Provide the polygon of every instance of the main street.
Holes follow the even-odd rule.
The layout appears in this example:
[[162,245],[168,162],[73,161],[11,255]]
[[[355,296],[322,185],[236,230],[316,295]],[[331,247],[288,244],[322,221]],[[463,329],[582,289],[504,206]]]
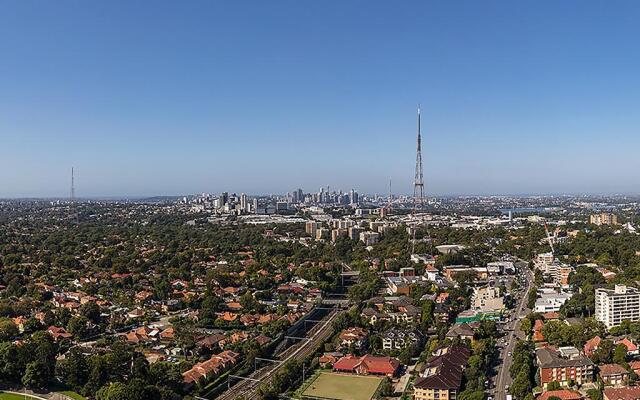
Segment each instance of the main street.
[[509,321],[504,326],[504,330],[508,333],[505,347],[501,350],[500,357],[501,361],[495,382],[495,400],[505,400],[507,394],[506,385],[511,385],[512,381],[511,377],[509,373],[509,369],[512,363],[512,355],[517,338],[524,338],[525,334],[520,331],[520,320],[528,313],[527,306],[528,292],[533,287],[534,277],[534,273],[526,266],[519,269],[520,276],[524,277],[526,284],[526,288],[521,292],[517,306]]

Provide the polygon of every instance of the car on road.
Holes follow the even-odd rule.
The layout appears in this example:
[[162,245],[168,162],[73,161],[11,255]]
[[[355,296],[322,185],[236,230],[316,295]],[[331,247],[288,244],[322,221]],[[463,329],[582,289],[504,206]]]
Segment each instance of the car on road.
[[510,353],[509,351],[507,355],[509,356],[507,357],[509,357],[513,356],[512,355],[511,351]]

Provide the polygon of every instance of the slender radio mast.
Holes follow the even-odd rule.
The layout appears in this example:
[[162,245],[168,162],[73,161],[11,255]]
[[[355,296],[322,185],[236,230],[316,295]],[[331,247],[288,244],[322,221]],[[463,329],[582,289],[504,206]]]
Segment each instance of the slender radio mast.
[[77,223],[79,218],[76,205],[75,186],[74,167],[72,167],[71,170],[71,178],[70,199],[70,203],[69,207],[70,215],[71,219],[75,219]]
[[75,203],[75,194],[74,175],[74,167],[72,167],[71,170],[71,182],[70,197],[70,201],[72,204]]
[[423,207],[424,186],[423,177],[423,170],[421,150],[421,125],[420,106],[418,103],[417,110],[417,127],[416,160],[414,184],[414,191],[413,200],[414,204],[413,211],[413,223],[414,223],[412,231],[412,254],[415,253],[415,237],[417,228],[416,215],[417,209]]
[[424,192],[423,171],[421,148],[421,126],[420,105],[418,105],[417,112],[417,139],[416,162],[415,172],[414,187],[414,212],[418,207],[422,208]]

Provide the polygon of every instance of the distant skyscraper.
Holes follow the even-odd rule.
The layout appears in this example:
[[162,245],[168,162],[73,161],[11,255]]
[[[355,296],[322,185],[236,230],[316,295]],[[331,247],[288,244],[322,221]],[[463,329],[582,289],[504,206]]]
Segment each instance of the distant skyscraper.
[[248,211],[247,208],[248,204],[247,203],[247,195],[244,193],[242,193],[240,197],[240,208],[242,212],[246,212]]
[[292,196],[292,202],[295,203],[300,203],[304,201],[304,194],[302,190],[303,189],[297,188],[299,189],[294,190]]
[[228,192],[224,192],[220,194],[218,200],[218,207],[220,208],[224,208],[224,206],[228,203],[229,197]]
[[297,202],[304,202],[304,194],[302,189],[298,188],[295,192],[297,197]]
[[353,189],[350,190],[349,196],[350,204],[354,205],[357,204],[358,204],[359,200],[358,192]]

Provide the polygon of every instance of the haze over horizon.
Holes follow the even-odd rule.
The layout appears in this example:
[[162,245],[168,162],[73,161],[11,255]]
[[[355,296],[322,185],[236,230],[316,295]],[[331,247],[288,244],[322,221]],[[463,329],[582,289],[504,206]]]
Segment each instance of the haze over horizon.
[[209,192],[284,193],[299,187],[312,192],[322,186],[365,193],[387,193],[389,177],[395,193],[411,193],[415,159],[416,103],[421,103],[426,195],[491,194],[639,194],[640,61],[637,40],[640,35],[640,4],[632,1],[615,2],[573,1],[402,2],[356,1],[306,4],[294,1],[228,3],[199,1],[182,4],[169,2],[47,3],[28,0],[0,4],[0,144],[0,198],[68,197],[71,166],[77,168],[77,197],[131,197]]

